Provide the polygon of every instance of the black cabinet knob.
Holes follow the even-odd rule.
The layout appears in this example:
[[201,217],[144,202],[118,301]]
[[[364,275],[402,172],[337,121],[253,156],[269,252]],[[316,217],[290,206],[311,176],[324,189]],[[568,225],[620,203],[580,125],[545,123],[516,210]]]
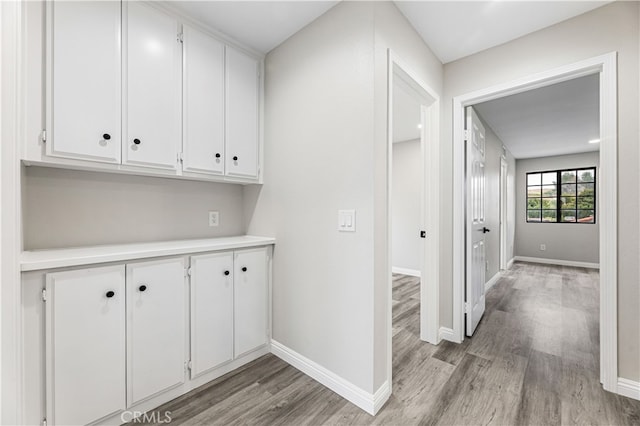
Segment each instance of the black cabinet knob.
[[247,271],[247,267],[243,267],[241,268],[242,272],[246,272]]
[[215,156],[215,158],[220,158],[221,156],[221,154],[220,153],[216,153]]
[[106,133],[104,134],[103,135],[103,139],[106,140],[110,140],[111,138],[110,134]]
[[238,159],[237,155],[236,157],[235,155],[233,158],[234,161],[237,161]]
[[140,285],[138,289],[139,289],[140,292],[142,292],[146,291],[147,287],[146,285]]
[[113,291],[107,291],[106,296],[108,298],[112,298],[115,294],[115,292]]
[[137,139],[137,138],[133,140],[133,143],[137,145],[139,145],[141,143],[140,139]]
[[224,272],[225,277],[226,275],[227,277],[230,273],[230,271],[226,270]]

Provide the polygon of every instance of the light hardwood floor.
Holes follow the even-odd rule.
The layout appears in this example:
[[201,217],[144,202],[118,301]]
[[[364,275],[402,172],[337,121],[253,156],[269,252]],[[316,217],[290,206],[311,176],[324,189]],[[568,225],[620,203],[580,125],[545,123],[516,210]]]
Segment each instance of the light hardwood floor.
[[371,416],[272,355],[265,356],[240,369],[159,408],[161,415],[170,410],[173,425],[219,424],[224,425],[552,425],[560,424],[640,425],[640,402],[603,391],[598,379],[599,349],[598,322],[598,272],[586,269],[523,263],[516,263],[486,295],[486,311],[474,337],[459,345],[446,342],[433,346],[419,340],[419,279],[394,274],[393,301],[393,395],[376,417]]

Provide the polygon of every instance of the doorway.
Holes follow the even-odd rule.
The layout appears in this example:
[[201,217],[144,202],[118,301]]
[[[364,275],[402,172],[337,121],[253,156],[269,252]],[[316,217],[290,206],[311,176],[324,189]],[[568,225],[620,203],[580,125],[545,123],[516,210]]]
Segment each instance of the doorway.
[[454,341],[462,342],[464,338],[464,264],[466,245],[464,228],[465,224],[464,111],[465,107],[593,74],[599,75],[600,143],[599,204],[609,206],[600,211],[599,249],[600,259],[600,380],[605,390],[616,391],[617,385],[617,315],[616,311],[617,225],[616,221],[617,207],[617,138],[616,127],[617,117],[616,98],[617,88],[616,53],[614,52],[528,77],[512,83],[507,83],[459,96],[453,98],[454,200],[454,236],[453,329]]
[[[439,343],[438,277],[439,273],[439,234],[438,227],[439,215],[437,206],[439,202],[439,169],[438,165],[439,151],[438,143],[439,127],[439,97],[425,84],[416,75],[402,60],[389,49],[388,54],[388,125],[387,143],[388,155],[388,177],[387,181],[388,201],[387,211],[388,219],[388,269],[399,273],[419,275],[420,339],[433,344]],[[414,178],[405,184],[406,194],[398,194],[394,190],[394,178],[401,178],[394,174],[394,146],[398,147],[395,151],[395,156],[414,157]],[[393,276],[390,272],[388,280],[388,378],[392,378],[392,304]],[[403,214],[410,215],[412,223],[405,229],[398,228],[399,220],[394,224],[394,199],[404,198]],[[403,238],[411,253],[398,253]],[[397,262],[404,257],[405,266],[394,264],[394,255]],[[396,250],[392,249],[395,236],[396,240]],[[414,210],[411,216],[410,208]]]

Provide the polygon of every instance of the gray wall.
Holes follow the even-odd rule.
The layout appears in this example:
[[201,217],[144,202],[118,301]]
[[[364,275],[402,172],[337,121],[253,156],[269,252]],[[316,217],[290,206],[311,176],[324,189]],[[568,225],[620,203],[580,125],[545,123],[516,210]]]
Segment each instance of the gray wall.
[[[526,173],[530,172],[595,166],[599,166],[599,152],[590,152],[581,154],[517,160],[516,167],[517,171],[516,188],[516,256],[521,256],[593,263],[599,263],[599,222],[597,216],[595,224],[532,223],[526,223]],[[546,245],[546,251],[539,250],[541,243]],[[596,188],[596,200],[598,199]],[[599,206],[596,210],[597,215]]]
[[[90,245],[126,243],[240,235],[245,233],[243,218],[243,191],[241,185],[200,182],[161,178],[133,176],[38,167],[25,167],[23,187],[23,210],[24,248],[28,250]],[[218,210],[220,214],[220,227],[208,227],[208,210]]]
[[[367,392],[374,392],[387,380],[389,304],[388,296],[390,271],[387,265],[388,248],[387,179],[388,146],[386,137],[387,97],[387,49],[392,48],[419,76],[437,92],[441,90],[442,66],[392,2],[341,2],[268,54],[265,63],[265,185],[261,188],[246,188],[245,195],[248,232],[278,238],[273,268],[273,338]],[[337,209],[356,209],[356,233],[337,232]]]
[[420,140],[409,141],[394,143],[392,149],[392,232],[392,267],[421,271],[422,241],[419,237],[421,222],[420,218],[421,210],[421,190],[422,168]]
[[640,176],[638,172],[639,154],[639,53],[640,49],[639,2],[614,2],[595,10],[515,40],[445,65],[445,94],[443,102],[447,107],[443,114],[443,148],[441,152],[441,215],[442,221],[441,242],[441,326],[452,327],[452,224],[449,212],[452,207],[452,139],[451,106],[453,97],[610,52],[618,51],[618,183],[619,193],[618,218],[618,311],[620,337],[618,351],[620,376],[635,381],[640,380],[640,319],[637,313],[640,308],[640,288],[638,284],[640,251],[639,196],[638,187]]

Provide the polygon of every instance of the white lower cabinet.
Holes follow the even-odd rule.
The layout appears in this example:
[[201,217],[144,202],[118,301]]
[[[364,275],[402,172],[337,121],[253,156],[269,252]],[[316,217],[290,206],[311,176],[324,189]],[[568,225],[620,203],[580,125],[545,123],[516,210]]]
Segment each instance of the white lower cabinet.
[[122,265],[52,273],[46,275],[46,381],[47,419],[51,424],[68,425],[88,424],[126,409],[125,386],[125,269]]
[[234,252],[234,261],[234,351],[236,357],[267,343],[268,333],[268,303],[267,260],[265,247]]
[[261,248],[239,250],[191,257],[191,355],[192,364],[191,377],[194,378],[266,344],[268,340],[268,285],[267,248]]
[[127,264],[127,350],[128,406],[131,406],[165,390],[182,384],[185,380],[186,315],[185,308],[186,287],[185,282],[185,264],[183,258]]
[[191,378],[194,378],[212,369],[233,359],[233,252],[224,252],[191,257],[191,359],[192,363]]
[[[75,270],[43,272],[45,283],[45,357],[46,417],[48,424],[57,425],[118,422],[125,411],[148,410],[209,381],[263,354],[269,338],[269,247],[262,246],[178,257],[128,262],[122,265],[89,267]],[[186,371],[189,367],[192,373],[188,382]]]

